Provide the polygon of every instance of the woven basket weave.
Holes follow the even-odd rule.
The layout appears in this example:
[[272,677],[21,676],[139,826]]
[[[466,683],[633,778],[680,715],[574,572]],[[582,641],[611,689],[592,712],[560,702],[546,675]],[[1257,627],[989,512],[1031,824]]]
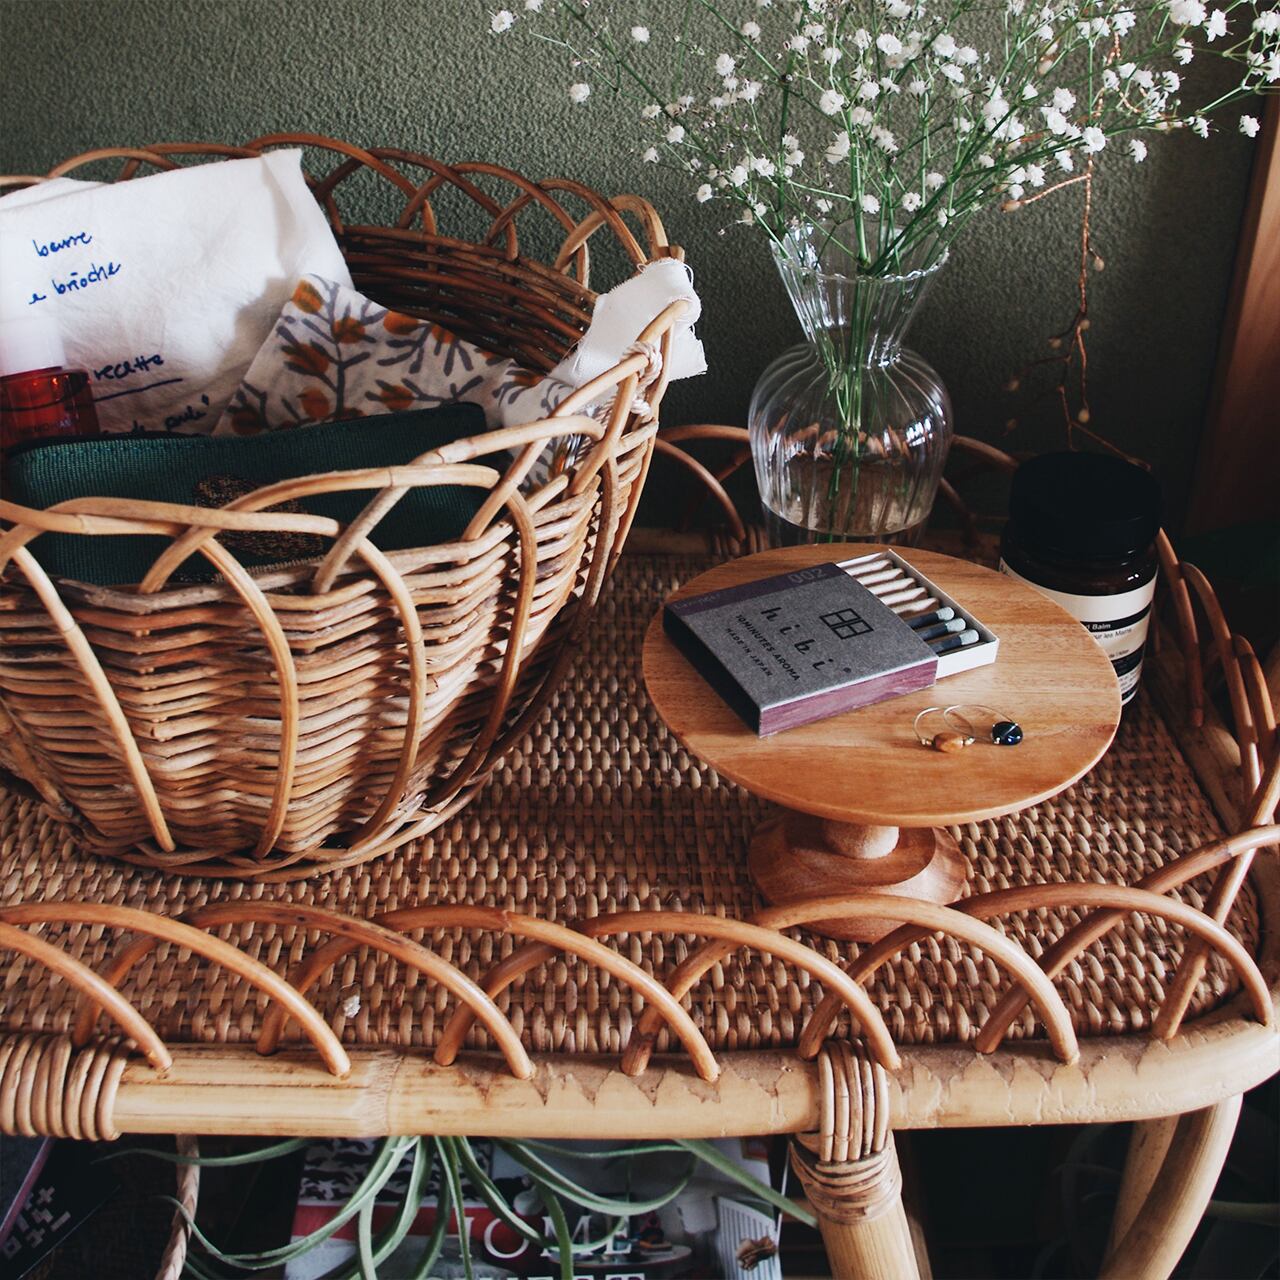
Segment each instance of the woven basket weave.
[[[269,486],[219,509],[84,498],[39,512],[0,501],[0,763],[34,787],[92,851],[171,870],[269,880],[290,879],[366,860],[427,832],[468,802],[502,754],[537,716],[562,674],[631,524],[652,452],[677,304],[658,317],[619,364],[565,401],[550,419],[449,444],[401,467],[307,477]],[[301,145],[337,166],[308,181],[330,219],[358,288],[382,304],[422,317],[539,372],[552,368],[585,330],[591,316],[588,240],[602,229],[631,271],[655,257],[679,257],[651,206],[632,195],[606,199],[568,180],[536,183],[489,164],[446,165],[402,150],[362,149],[309,135],[273,135],[237,148],[192,144],[88,153],[54,169],[51,177],[115,156],[126,161],[118,178],[191,160],[253,155],[276,145]],[[159,533],[172,540],[140,585],[110,590],[48,578],[26,545],[45,531],[79,534]],[[408,487],[463,484],[487,491],[476,517],[457,542],[383,554],[368,539],[378,520]],[[332,546],[319,560],[250,574],[215,536],[226,530],[324,535]],[[347,225],[334,192],[372,175],[393,193],[398,209],[387,225]],[[368,490],[370,503],[351,525],[268,509],[308,493]],[[169,586],[172,570],[198,551],[220,575],[208,586]],[[436,206],[464,206],[480,229],[469,240],[440,230]],[[536,218],[555,249],[540,262],[522,251],[516,228]],[[560,461],[546,482],[530,483],[534,462],[549,455]],[[604,397],[608,412],[583,412]]]

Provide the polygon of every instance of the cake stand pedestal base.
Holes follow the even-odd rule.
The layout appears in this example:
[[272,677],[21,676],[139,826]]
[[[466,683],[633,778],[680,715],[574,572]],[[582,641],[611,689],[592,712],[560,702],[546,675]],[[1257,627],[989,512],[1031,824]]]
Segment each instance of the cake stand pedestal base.
[[[754,884],[770,905],[783,906],[817,897],[873,893],[899,895],[946,905],[955,900],[966,880],[966,865],[955,839],[939,828],[901,828],[837,822],[786,809],[781,815],[763,824],[754,834],[749,853],[749,870]],[[808,928],[832,939],[864,942],[875,941],[897,926],[893,920],[834,919],[814,921]]]

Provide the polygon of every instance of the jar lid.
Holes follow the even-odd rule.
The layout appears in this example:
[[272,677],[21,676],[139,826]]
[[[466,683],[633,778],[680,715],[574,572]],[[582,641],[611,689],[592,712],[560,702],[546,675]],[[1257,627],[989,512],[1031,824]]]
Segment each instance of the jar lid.
[[1159,485],[1150,473],[1117,457],[1097,453],[1057,452],[1037,456],[1022,464],[1013,477],[1009,513],[1019,541],[1029,551],[1041,551],[1060,556],[1119,561],[1150,547],[1160,527],[1161,497]]

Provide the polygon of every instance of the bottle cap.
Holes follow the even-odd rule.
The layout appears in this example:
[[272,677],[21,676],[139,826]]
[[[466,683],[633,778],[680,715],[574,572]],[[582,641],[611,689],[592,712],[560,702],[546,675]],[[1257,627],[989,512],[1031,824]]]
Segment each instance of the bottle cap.
[[1108,561],[1123,560],[1150,547],[1160,527],[1161,495],[1158,483],[1150,473],[1122,459],[1098,453],[1058,452],[1037,456],[1022,464],[1013,477],[1010,500],[1010,519],[1018,539],[1025,549],[1058,557]]
[[39,314],[38,308],[33,308],[30,316],[0,317],[0,376],[65,366],[65,350],[60,331],[52,316]]
[[27,260],[31,255],[22,253],[23,243],[12,235],[0,235],[0,376],[64,366],[65,351],[60,331],[47,301],[30,305],[32,273]]

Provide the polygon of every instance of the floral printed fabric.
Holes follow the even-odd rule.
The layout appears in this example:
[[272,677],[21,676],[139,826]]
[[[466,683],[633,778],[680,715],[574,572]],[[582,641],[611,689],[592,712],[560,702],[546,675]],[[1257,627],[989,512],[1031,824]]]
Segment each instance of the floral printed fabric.
[[489,427],[522,423],[547,415],[572,388],[463,341],[446,328],[382,307],[353,289],[312,275],[301,280],[215,428],[215,434],[249,434],[459,402],[480,404]]

